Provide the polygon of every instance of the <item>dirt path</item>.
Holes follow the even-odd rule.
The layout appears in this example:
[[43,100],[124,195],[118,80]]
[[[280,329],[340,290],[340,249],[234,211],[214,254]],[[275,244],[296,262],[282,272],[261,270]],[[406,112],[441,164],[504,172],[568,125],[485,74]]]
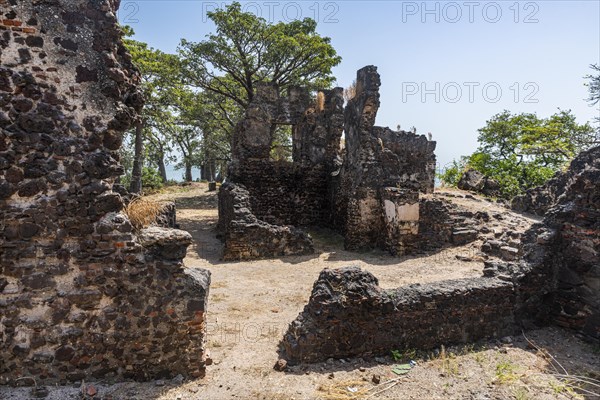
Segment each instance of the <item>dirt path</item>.
[[[359,398],[394,399],[568,399],[578,395],[571,387],[556,379],[554,367],[548,362],[548,358],[528,344],[524,337],[507,338],[502,342],[492,342],[456,348],[429,354],[406,354],[402,363],[414,358],[418,364],[406,376],[400,377],[391,371],[391,365],[397,363],[390,356],[371,360],[330,360],[324,363],[294,367],[284,373],[273,370],[277,357],[278,343],[289,323],[294,320],[307,301],[313,284],[321,269],[357,265],[374,273],[384,288],[481,275],[483,262],[477,258],[478,243],[439,252],[430,256],[394,258],[382,252],[354,253],[343,250],[341,236],[326,230],[313,231],[317,252],[313,256],[288,257],[272,260],[224,263],[219,260],[222,245],[213,230],[217,221],[216,193],[207,191],[205,185],[195,184],[185,189],[152,197],[159,199],[171,199],[177,202],[177,215],[181,228],[191,233],[194,239],[185,259],[186,268],[206,268],[212,272],[207,327],[208,345],[214,364],[209,366],[204,379],[183,383],[179,381],[140,383],[124,383],[113,385],[96,384],[100,395],[115,399],[342,399]],[[570,372],[600,378],[599,349],[584,343],[563,330],[550,328],[526,334],[541,348],[545,348]],[[454,193],[447,193],[463,206],[506,214],[506,210],[496,204],[476,199],[472,201]],[[505,229],[524,229],[534,220],[512,215],[502,222]],[[63,388],[52,391],[49,398],[66,399],[79,389]],[[0,398],[21,399],[24,392],[19,390],[7,392],[0,389]],[[471,262],[458,261],[456,255],[475,259]],[[379,386],[372,382],[374,375],[381,378]],[[383,382],[394,380],[387,386]]]

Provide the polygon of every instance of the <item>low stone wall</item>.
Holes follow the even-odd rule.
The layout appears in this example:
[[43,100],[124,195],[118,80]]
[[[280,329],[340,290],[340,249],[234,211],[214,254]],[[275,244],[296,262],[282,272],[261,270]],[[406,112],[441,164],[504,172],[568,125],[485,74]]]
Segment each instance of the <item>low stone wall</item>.
[[[322,271],[314,286],[310,299],[303,311],[290,325],[281,343],[281,356],[295,362],[317,362],[332,357],[338,358],[384,354],[393,349],[437,347],[442,344],[462,343],[506,335],[538,325],[552,323],[568,328],[597,343],[600,337],[600,146],[578,155],[565,174],[565,186],[542,222],[533,225],[520,238],[520,243],[512,254],[498,254],[502,260],[486,260],[483,277],[410,286],[392,290],[381,290],[374,276],[356,267]],[[450,240],[457,244],[474,236],[458,228],[477,225],[474,221],[484,222],[490,217],[485,213],[462,212],[451,205],[434,199],[421,200],[420,208],[429,210],[425,213],[430,223],[420,227],[422,235],[428,230],[440,240]],[[488,253],[507,250],[497,240],[485,242],[482,249]]]
[[304,310],[290,326],[281,343],[282,355],[289,360],[297,362],[312,362],[323,361],[330,357],[339,358],[388,354],[390,350],[412,348],[428,349],[444,344],[472,342],[483,338],[498,337],[513,334],[517,328],[513,311],[517,296],[512,282],[493,278],[478,278],[447,281],[425,285],[415,285],[393,290],[382,290],[373,275],[355,266],[339,269],[322,271],[313,288],[309,302]]
[[[192,238],[187,232],[154,228],[143,230],[136,239],[129,223],[122,215],[112,213],[101,219],[102,233],[95,240],[91,240],[74,255],[77,261],[86,261],[74,270],[66,264],[52,265],[40,260],[37,265],[18,263],[5,264],[0,282],[0,309],[2,316],[0,323],[0,384],[12,383],[21,378],[34,377],[38,382],[57,383],[87,379],[133,379],[142,380],[176,376],[203,377],[205,368],[205,315],[211,274],[204,270],[185,270],[181,261]],[[6,256],[20,259],[9,251]]]
[[219,192],[219,221],[218,230],[224,242],[223,260],[230,261],[275,257],[287,255],[295,255],[310,254],[314,252],[312,240],[305,232],[291,226],[273,225],[259,219],[253,214],[250,202],[250,194],[243,186],[230,183],[224,183]]

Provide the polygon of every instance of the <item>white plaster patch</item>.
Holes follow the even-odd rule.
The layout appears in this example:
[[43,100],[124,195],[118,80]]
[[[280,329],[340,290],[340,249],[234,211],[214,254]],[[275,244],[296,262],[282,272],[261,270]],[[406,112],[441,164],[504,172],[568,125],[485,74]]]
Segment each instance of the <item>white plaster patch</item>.
[[386,199],[384,202],[385,212],[388,222],[392,222],[395,219],[396,215],[396,208],[395,204],[391,201]]
[[419,203],[415,203],[413,204],[407,204],[399,205],[396,210],[397,215],[399,221],[419,221]]
[[406,204],[396,205],[393,201],[385,199],[384,202],[384,206],[386,218],[388,223],[412,222],[419,221],[419,203],[410,204]]

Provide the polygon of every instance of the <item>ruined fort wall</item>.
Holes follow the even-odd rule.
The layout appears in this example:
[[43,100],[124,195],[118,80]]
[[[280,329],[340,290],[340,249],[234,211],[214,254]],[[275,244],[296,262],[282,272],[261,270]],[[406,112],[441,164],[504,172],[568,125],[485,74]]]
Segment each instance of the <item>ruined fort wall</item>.
[[[186,232],[156,228],[134,232],[131,223],[122,212],[123,200],[112,188],[115,178],[123,172],[117,160],[122,134],[134,121],[143,101],[136,87],[139,78],[120,40],[121,35],[115,16],[119,1],[55,0],[56,1],[0,0],[0,231],[0,383],[10,383],[29,376],[39,382],[61,382],[95,378],[127,378],[144,379],[181,374],[185,376],[203,376],[205,363],[204,337],[206,305],[210,275],[204,270],[185,271],[181,262],[192,237]],[[31,385],[33,380],[20,380]]]
[[547,252],[553,261],[556,274],[556,289],[552,311],[552,320],[557,324],[577,331],[593,340],[600,341],[600,147],[596,147],[582,153],[573,160],[566,174],[566,184],[563,194],[559,196],[557,202],[547,213],[544,220],[547,232],[539,241],[545,243]]
[[328,178],[324,165],[305,166],[298,163],[281,161],[277,162],[269,160],[251,160],[244,164],[243,174],[236,177],[235,182],[243,185],[248,191],[253,212],[259,219],[275,225],[292,225],[300,227],[323,225],[329,210],[327,191],[328,187]]
[[380,79],[376,66],[367,66],[357,72],[356,93],[344,110],[346,149],[344,164],[338,179],[331,181],[335,186],[331,191],[333,224],[341,229],[345,236],[345,248],[352,250],[379,247],[396,254],[411,253],[413,246],[408,245],[417,237],[420,215],[418,193],[432,193],[434,184],[435,156],[434,152],[436,144],[424,136],[410,132],[396,131],[374,125],[380,103],[379,96]]
[[282,356],[294,362],[314,362],[323,361],[331,357],[338,358],[385,355],[392,349],[431,349],[442,344],[471,342],[487,337],[500,337],[514,333],[516,329],[513,307],[517,297],[512,283],[494,278],[476,278],[442,282],[423,285],[418,284],[394,290],[382,290],[373,275],[354,266],[335,270],[326,269],[322,271],[313,288],[309,302],[295,321],[291,323],[281,343]]
[[306,233],[292,226],[286,225],[274,225],[258,218],[253,212],[250,193],[241,184],[225,183],[221,187],[218,195],[219,215],[218,231],[224,241],[223,260],[228,261],[234,261],[276,257],[295,254],[310,254],[314,252],[312,240]]
[[[419,228],[422,224],[419,197],[419,193],[432,193],[434,184],[435,154],[436,143],[412,132],[398,131],[374,126],[379,100],[380,77],[375,66],[367,66],[358,71],[355,95],[344,108],[343,90],[339,88],[321,91],[313,101],[300,89],[291,90],[287,97],[280,97],[277,87],[267,84],[259,85],[242,121],[238,123],[233,143],[233,159],[229,169],[229,181],[243,185],[248,192],[253,214],[260,220],[274,225],[323,226],[339,230],[345,237],[345,248],[351,250],[382,247],[394,254],[409,254],[418,250]],[[270,159],[273,129],[276,124],[293,124],[293,162],[277,162]],[[222,219],[228,219],[232,210],[224,210]],[[224,222],[219,225],[225,230],[229,224]],[[255,244],[270,247],[269,242]],[[341,144],[345,132],[345,149]]]
[[[281,343],[282,356],[293,361],[322,361],[330,357],[368,356],[386,353],[393,349],[410,348],[433,348],[443,344],[464,343],[510,334],[541,325],[554,324],[570,329],[593,341],[600,340],[600,187],[600,146],[580,154],[571,164],[563,193],[548,211],[543,221],[534,225],[522,235],[518,256],[485,261],[484,277],[409,286],[391,290],[381,290],[374,276],[356,267],[322,271],[313,288],[310,299],[303,311],[290,325]],[[458,210],[449,215],[452,206],[434,199],[421,199],[421,208],[427,211],[426,224],[421,226],[420,236],[430,231],[431,239],[456,242],[470,239],[467,227],[477,233],[477,225],[484,224],[489,215],[480,211],[472,215]]]

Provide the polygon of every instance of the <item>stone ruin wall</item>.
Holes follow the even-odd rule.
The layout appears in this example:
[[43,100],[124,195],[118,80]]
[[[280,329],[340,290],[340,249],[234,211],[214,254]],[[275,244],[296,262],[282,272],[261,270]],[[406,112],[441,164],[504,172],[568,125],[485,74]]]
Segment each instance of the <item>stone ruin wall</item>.
[[238,261],[246,259],[252,259],[277,256],[309,254],[314,252],[313,243],[309,236],[301,230],[292,226],[273,225],[259,219],[251,212],[250,193],[242,186],[224,182],[220,189],[219,196],[219,224],[216,230],[226,237],[223,254],[223,261]]
[[[419,213],[419,193],[433,192],[435,161],[435,144],[422,135],[373,126],[379,104],[379,76],[375,67],[369,66],[358,71],[356,95],[344,109],[343,89],[339,88],[321,92],[322,102],[311,100],[306,90],[297,88],[290,90],[287,96],[280,96],[276,87],[269,85],[259,86],[251,104],[237,127],[233,149],[233,158],[228,177],[230,184],[239,185],[250,194],[247,209],[259,220],[271,225],[279,232],[275,240],[280,243],[281,230],[275,227],[287,226],[290,233],[293,227],[321,226],[334,228],[344,234],[346,248],[353,250],[378,247],[388,249],[393,255],[415,252],[420,242],[419,225],[426,220]],[[230,249],[244,248],[244,241],[253,242],[254,258],[270,257],[288,254],[304,254],[311,251],[312,243],[273,252],[270,234],[263,236],[262,243],[251,236],[244,238],[243,223],[236,223],[233,238],[229,230],[232,201],[225,200],[236,191],[224,190],[220,196],[220,232],[225,242],[224,259],[240,259],[240,252],[230,253]],[[293,126],[293,162],[274,162],[270,158],[273,125],[288,124]],[[341,146],[342,132],[346,132],[345,149]],[[293,237],[286,237],[284,243],[293,243]]]
[[182,260],[192,237],[186,232],[155,227],[136,232],[122,211],[123,199],[113,189],[114,179],[123,172],[117,160],[122,133],[131,125],[142,105],[142,99],[135,86],[139,79],[122,44],[115,14],[119,1],[55,0],[0,0],[0,232],[0,383],[61,383],[95,378],[112,379],[147,379],[177,375],[201,377],[205,369],[205,315],[210,275],[204,270],[184,271]]
[[[245,118],[238,125],[233,146],[233,161],[229,171],[229,180],[244,187],[249,192],[252,211],[259,219],[274,225],[291,225],[303,227],[323,224],[323,220],[327,218],[328,184],[328,177],[332,169],[332,161],[340,152],[340,140],[343,127],[333,122],[340,120],[343,109],[342,90],[324,91],[324,109],[318,111],[304,88],[291,88],[286,96],[280,96],[276,87],[272,85],[260,85],[246,112]],[[270,157],[273,125],[291,125],[293,138],[293,162],[273,161]]]
[[436,143],[428,140],[425,136],[403,131],[396,131],[375,126],[375,119],[380,104],[379,97],[380,78],[375,66],[367,66],[357,72],[355,97],[349,101],[344,112],[346,141],[346,158],[334,187],[332,212],[335,225],[345,234],[345,248],[352,250],[379,247],[389,250],[393,254],[404,254],[413,252],[409,242],[417,242],[421,217],[418,193],[432,193],[434,185],[435,157],[434,151]]
[[323,271],[315,283],[308,303],[295,321],[291,323],[280,344],[281,357],[293,362],[317,362],[332,357],[338,358],[387,354],[392,349],[430,349],[445,344],[466,343],[513,334],[539,325],[554,324],[570,329],[591,341],[600,342],[600,174],[600,146],[579,155],[571,164],[563,193],[549,210],[542,223],[535,224],[521,237],[522,255],[512,260],[486,261],[483,277],[439,282],[423,285],[418,284],[391,290],[382,290],[374,276],[355,267]]
[[325,269],[320,275],[314,286],[309,302],[302,313],[290,326],[282,342],[282,356],[292,362],[320,362],[330,358],[365,357],[389,354],[390,350],[411,348],[428,349],[449,343],[459,343],[481,338],[504,336],[514,333],[515,316],[512,310],[515,296],[512,284],[498,279],[479,278],[440,282],[426,285],[413,285],[398,289],[385,291],[379,288],[377,279],[371,274],[355,266],[335,270]]
[[563,194],[559,196],[557,202],[546,214],[544,221],[549,230],[540,240],[546,247],[551,257],[553,270],[557,271],[556,280],[556,291],[552,298],[551,318],[554,323],[580,332],[590,338],[600,341],[600,146],[579,154],[573,162],[563,178],[567,181]]

